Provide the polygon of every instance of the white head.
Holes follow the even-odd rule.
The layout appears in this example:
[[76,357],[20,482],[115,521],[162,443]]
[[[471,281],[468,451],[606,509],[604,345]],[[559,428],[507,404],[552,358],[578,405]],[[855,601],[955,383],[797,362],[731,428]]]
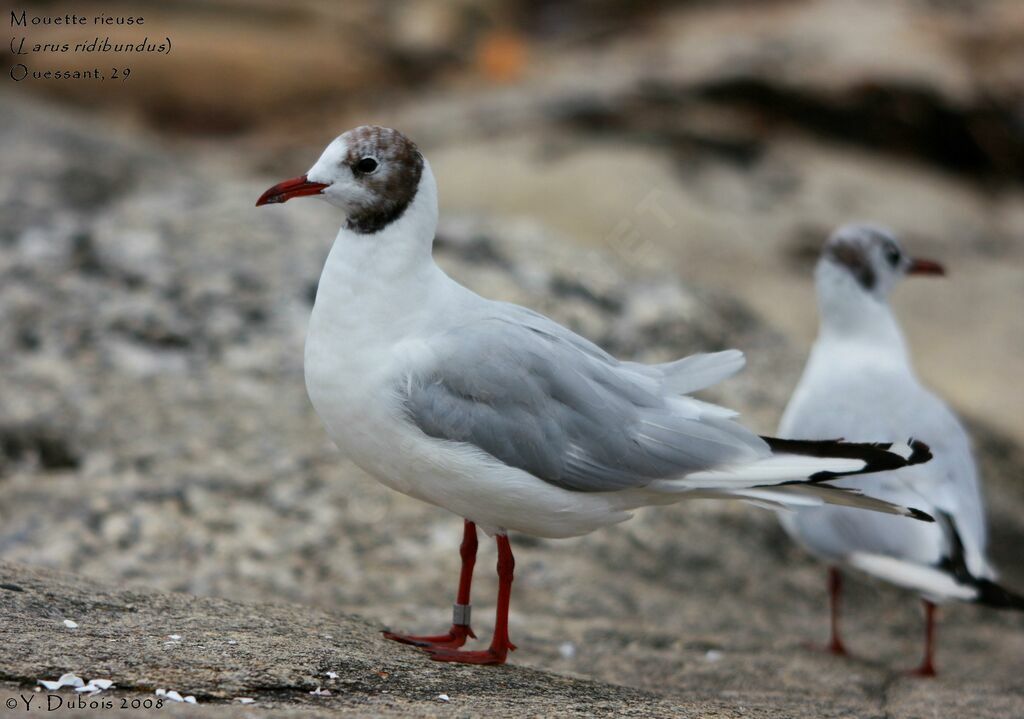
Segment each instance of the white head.
[[853,303],[865,299],[885,303],[893,288],[907,275],[915,274],[932,275],[944,275],[944,268],[937,263],[929,260],[911,258],[904,252],[891,231],[886,228],[869,224],[847,224],[835,231],[826,242],[816,270],[816,279],[820,301],[823,305],[833,303]]
[[257,202],[257,206],[284,202],[298,196],[318,196],[343,210],[347,216],[346,227],[357,234],[374,234],[401,218],[417,196],[423,184],[433,187],[429,167],[414,143],[397,130],[375,126],[361,126],[344,133],[331,142],[307,174],[277,184],[266,191]]

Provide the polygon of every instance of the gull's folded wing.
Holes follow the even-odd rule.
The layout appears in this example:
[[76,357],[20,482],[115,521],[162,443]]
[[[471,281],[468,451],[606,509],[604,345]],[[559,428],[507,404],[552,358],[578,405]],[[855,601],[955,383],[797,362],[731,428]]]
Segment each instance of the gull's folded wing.
[[[668,493],[721,488],[731,490],[799,482],[821,482],[840,475],[894,468],[923,459],[889,452],[886,447],[828,442],[795,443],[761,438],[733,421],[732,411],[677,394],[680,388],[697,388],[733,373],[743,360],[739,352],[702,355],[661,366],[620,362],[586,340],[539,315],[514,306],[494,303],[495,311],[464,323],[430,340],[431,361],[403,379],[399,388],[409,419],[429,437],[472,445],[498,460],[556,486],[572,491],[595,492],[642,488]],[[835,494],[838,501],[854,503],[849,494]],[[796,496],[791,489],[777,496]]]

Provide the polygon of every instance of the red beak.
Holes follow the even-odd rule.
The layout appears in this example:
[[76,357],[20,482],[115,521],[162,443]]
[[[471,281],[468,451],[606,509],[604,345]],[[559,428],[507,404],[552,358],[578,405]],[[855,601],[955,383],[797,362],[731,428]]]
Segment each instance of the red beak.
[[329,185],[322,183],[308,181],[306,174],[276,184],[263,193],[256,202],[256,207],[268,204],[281,203],[296,197],[320,194]]
[[937,262],[925,259],[913,259],[907,270],[907,274],[915,274],[941,276],[946,274],[944,267]]

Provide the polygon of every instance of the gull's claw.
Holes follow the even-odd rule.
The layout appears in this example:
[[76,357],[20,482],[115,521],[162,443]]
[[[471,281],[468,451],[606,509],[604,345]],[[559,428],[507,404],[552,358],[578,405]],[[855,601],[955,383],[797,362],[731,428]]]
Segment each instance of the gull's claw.
[[388,631],[383,632],[384,637],[390,640],[422,648],[440,648],[457,649],[465,644],[468,638],[477,638],[468,625],[453,625],[445,635],[411,635],[395,633]]
[[433,661],[457,663],[484,665],[500,665],[506,662],[508,650],[512,650],[515,646],[511,646],[501,649],[490,648],[482,651],[470,651],[437,647],[429,647],[423,648]]

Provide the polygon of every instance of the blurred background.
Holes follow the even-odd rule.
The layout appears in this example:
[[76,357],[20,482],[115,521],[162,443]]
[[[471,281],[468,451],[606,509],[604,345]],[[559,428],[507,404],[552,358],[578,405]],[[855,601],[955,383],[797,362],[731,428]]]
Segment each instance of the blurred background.
[[[760,432],[773,432],[816,330],[811,268],[827,232],[843,221],[869,220],[891,225],[910,252],[945,263],[946,280],[907,282],[894,299],[919,371],[969,422],[978,445],[993,522],[993,555],[1008,584],[1024,588],[1024,470],[1021,367],[1024,326],[1024,5],[1017,0],[807,0],[346,2],[227,0],[74,3],[78,15],[143,15],[145,26],[29,27],[26,42],[172,40],[170,54],[2,53],[0,212],[0,558],[76,571],[104,580],[231,597],[292,600],[351,611],[403,628],[430,631],[445,624],[457,569],[460,520],[390,493],[338,457],[304,396],[300,352],[312,295],[339,218],[319,202],[254,210],[253,201],[267,185],[307,170],[330,139],[354,124],[397,126],[419,143],[437,174],[443,210],[436,255],[449,272],[476,290],[542,310],[620,355],[651,361],[733,346],[749,353],[748,371],[709,395],[740,410]],[[870,659],[850,678],[848,665],[802,652],[799,642],[825,633],[824,569],[789,545],[770,514],[745,507],[699,503],[639,513],[633,522],[576,541],[522,539],[511,631],[522,649],[516,661],[664,691],[730,691],[752,706],[869,700],[888,668],[917,661],[920,628],[915,599],[873,584],[856,584],[849,605],[851,643]],[[963,703],[995,712],[1024,691],[1012,670],[1024,656],[1021,618],[956,606],[940,631],[940,663],[960,670],[925,691],[910,685],[895,696],[914,712],[929,702]],[[5,73],[17,61],[33,70],[129,66],[128,81],[12,80]],[[479,571],[478,632],[487,631],[492,591],[487,553]],[[61,3],[27,2],[28,16],[64,14]]]

